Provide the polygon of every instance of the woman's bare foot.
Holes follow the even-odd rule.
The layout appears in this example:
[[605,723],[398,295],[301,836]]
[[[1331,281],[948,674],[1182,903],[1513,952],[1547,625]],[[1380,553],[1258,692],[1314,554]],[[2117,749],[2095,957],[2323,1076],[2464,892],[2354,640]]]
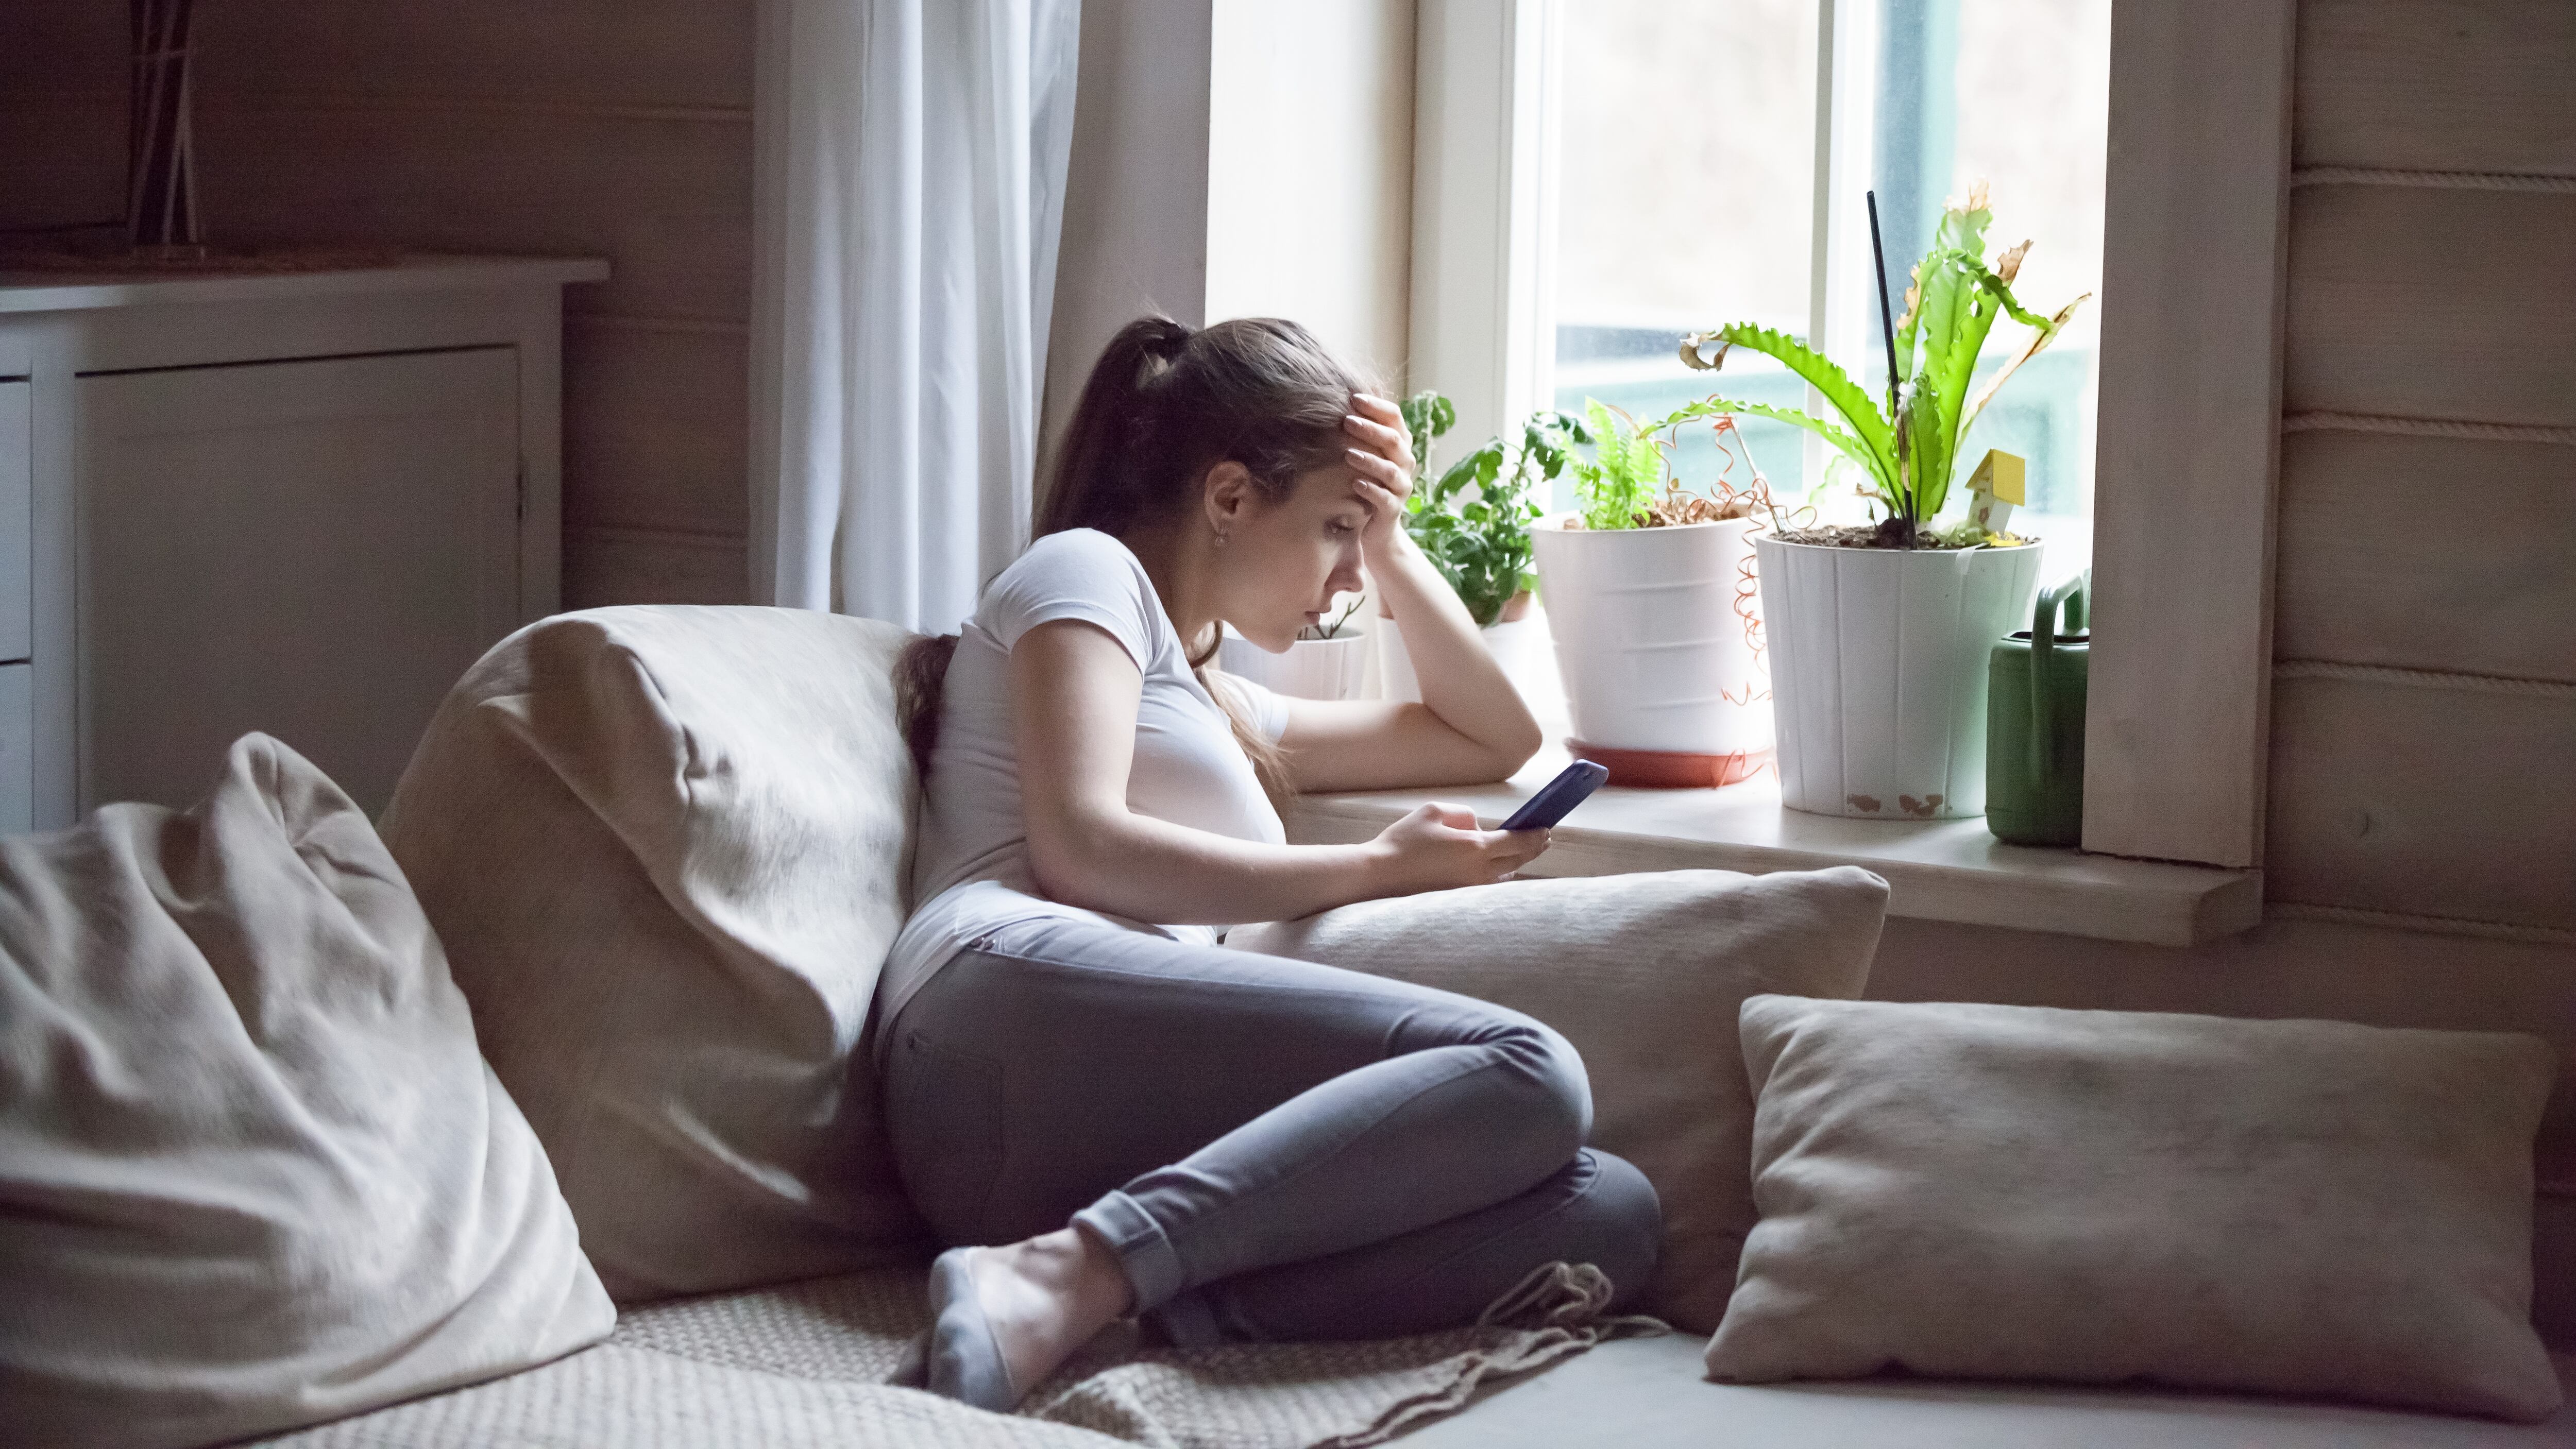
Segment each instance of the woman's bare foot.
[[[1069,1228],[1004,1246],[963,1250],[964,1277],[992,1346],[999,1352],[1013,1402],[1045,1379],[1080,1346],[1129,1310],[1134,1298],[1122,1268],[1106,1248],[1076,1229]],[[963,1384],[944,1384],[937,1344],[933,1345],[930,1387],[975,1401],[988,1395],[955,1393]]]

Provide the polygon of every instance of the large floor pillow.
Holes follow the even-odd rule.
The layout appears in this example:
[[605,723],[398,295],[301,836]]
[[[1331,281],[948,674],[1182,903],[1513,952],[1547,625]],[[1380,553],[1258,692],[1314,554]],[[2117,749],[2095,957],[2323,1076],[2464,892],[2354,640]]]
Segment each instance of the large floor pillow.
[[1745,1004],[1741,1035],[1758,1096],[1751,1174],[1762,1218],[1743,1253],[1741,1283],[1705,1356],[1712,1377],[1749,1382],[1866,1376],[1894,1366],[1927,1376],[2173,1385],[2308,1394],[2539,1422],[2561,1405],[2559,1381],[2531,1324],[2533,1144],[2556,1069],[2549,1043],[2532,1035],[1991,1005],[1820,1001],[1772,997]]
[[1736,1024],[1743,1000],[1766,993],[1851,999],[1864,989],[1883,921],[1888,887],[1857,867],[1755,876],[1696,870],[1590,878],[1528,880],[1363,903],[1297,921],[1236,928],[1227,945],[1320,962],[1457,992],[1518,1010],[1559,1030],[1579,1051],[1590,1075],[1595,1114],[1591,1143],[1633,1161],[1657,1188],[1664,1212],[1664,1253],[1645,1307],[1696,1333],[1713,1330],[1725,1312],[1744,1238],[1757,1221],[1749,1174],[1754,1106]]
[[277,742],[255,734],[235,744],[213,794],[189,812],[113,804],[74,830],[0,840],[0,1441],[59,1449],[176,1449],[302,1426],[536,1366],[604,1337],[615,1320],[536,1139],[484,1062],[435,937],[365,816],[321,772]]
[[914,781],[895,718],[890,667],[909,634],[882,623],[795,609],[668,606],[601,609],[544,620],[498,645],[451,691],[399,784],[381,828],[447,947],[489,1059],[545,1143],[593,1264],[620,1302],[727,1289],[873,1266],[917,1250],[919,1228],[890,1161],[862,1035],[884,956],[901,924]]

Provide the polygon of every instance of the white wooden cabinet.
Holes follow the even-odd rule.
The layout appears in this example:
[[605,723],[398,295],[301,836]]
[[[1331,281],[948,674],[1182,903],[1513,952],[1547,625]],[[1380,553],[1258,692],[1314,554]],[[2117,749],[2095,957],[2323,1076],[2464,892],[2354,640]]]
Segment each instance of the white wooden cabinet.
[[365,271],[131,282],[0,277],[0,829],[51,828],[112,800],[185,805],[205,792],[232,738],[262,729],[310,757],[371,813],[382,808],[436,702],[477,655],[520,623],[554,612],[559,596],[560,287],[606,275],[597,261],[447,258]]

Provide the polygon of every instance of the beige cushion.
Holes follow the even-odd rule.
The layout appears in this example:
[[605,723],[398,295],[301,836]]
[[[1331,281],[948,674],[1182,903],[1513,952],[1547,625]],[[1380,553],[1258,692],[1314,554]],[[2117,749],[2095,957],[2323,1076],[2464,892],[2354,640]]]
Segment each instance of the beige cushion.
[[1741,1381],[1865,1375],[1894,1364],[1925,1375],[2114,1382],[2138,1377],[2178,1385],[2340,1395],[2371,1401],[2536,1421],[2558,1406],[2561,1391],[2529,1320],[2533,1137],[2555,1066],[2548,1046],[2528,1036],[1979,1005],[1901,1005],[1760,997],[1743,1008],[1744,1051],[1759,1093],[1752,1169],[1762,1220],[1745,1246],[1741,1283],[1704,1357],[1712,1376]]
[[1585,1059],[1595,1104],[1592,1144],[1635,1162],[1659,1191],[1666,1225],[1662,1261],[1646,1307],[1685,1328],[1706,1333],[1723,1313],[1743,1238],[1755,1220],[1747,1171],[1753,1112],[1735,1025],[1744,998],[1769,991],[1851,998],[1864,987],[1884,915],[1888,888],[1873,874],[1845,867],[1750,877],[1715,870],[1522,881],[1353,905],[1296,922],[1236,929],[1227,944],[1389,976],[1494,1002],[1535,1017],[1564,1033]]
[[739,607],[632,607],[561,616],[520,631],[477,664],[442,706],[398,787],[382,829],[443,939],[490,1059],[546,1145],[592,1261],[621,1301],[722,1289],[867,1266],[894,1258],[917,1232],[884,1144],[873,1076],[859,1047],[881,962],[899,926],[913,778],[893,716],[889,667],[907,635],[891,625],[813,612]]
[[319,771],[277,742],[255,734],[235,744],[213,794],[185,815],[142,804],[110,806],[73,831],[0,841],[0,1425],[10,1444],[162,1449],[287,1429],[531,1367],[603,1337],[614,1318],[533,1134],[484,1064],[436,939],[366,818]]

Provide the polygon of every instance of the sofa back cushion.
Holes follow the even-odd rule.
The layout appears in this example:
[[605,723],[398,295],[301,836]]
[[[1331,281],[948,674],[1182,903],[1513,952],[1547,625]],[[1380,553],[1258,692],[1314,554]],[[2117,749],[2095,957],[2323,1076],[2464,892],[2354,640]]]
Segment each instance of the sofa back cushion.
[[807,611],[743,607],[623,607],[565,615],[522,629],[474,666],[437,713],[384,817],[383,832],[444,941],[490,1060],[545,1143],[594,1265],[620,1301],[718,1290],[870,1266],[910,1249],[919,1230],[890,1165],[863,1035],[881,962],[900,925],[914,783],[892,704],[891,663],[909,635],[892,625]]
[[275,741],[253,734],[234,745],[215,791],[189,812],[115,804],[65,833],[0,839],[0,1425],[10,1444],[174,1449],[297,1427],[528,1368],[602,1338],[615,1320],[536,1139],[484,1062],[435,937],[368,821],[321,772]]
[[1555,1027],[1579,1050],[1589,1075],[1595,1111],[1590,1143],[1636,1163],[1659,1193],[1664,1217],[1663,1253],[1645,1308],[1697,1333],[1715,1328],[1734,1286],[1738,1252],[1755,1221],[1748,1167],[1754,1108],[1736,1028],[1740,1003],[1767,991],[1852,998],[1866,985],[1887,902],[1886,883],[1857,867],[1752,876],[1701,870],[1512,882],[1357,904],[1298,921],[1235,929],[1226,944],[1414,982],[1511,1007]]

